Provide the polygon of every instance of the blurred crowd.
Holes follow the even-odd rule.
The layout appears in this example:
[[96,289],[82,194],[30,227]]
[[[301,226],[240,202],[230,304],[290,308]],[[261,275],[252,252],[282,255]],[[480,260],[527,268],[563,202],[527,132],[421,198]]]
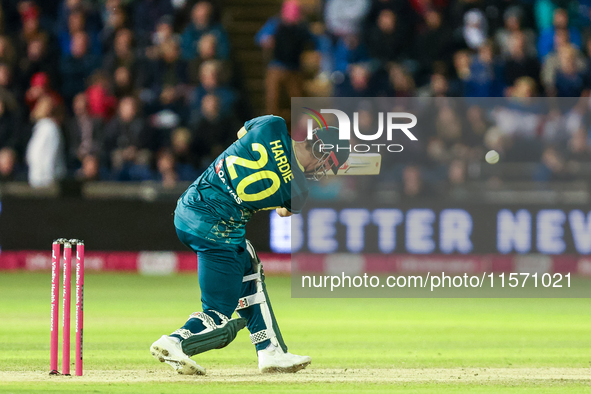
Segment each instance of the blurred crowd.
[[218,4],[209,1],[123,0],[88,1],[84,0],[7,0],[1,2],[0,15],[0,180],[27,179],[32,186],[45,186],[65,177],[87,180],[141,181],[146,180],[160,181],[166,186],[173,186],[178,181],[193,181],[200,170],[235,139],[235,132],[246,116],[230,59],[230,44],[227,33],[219,22],[220,12]]
[[[299,95],[303,92],[324,90],[336,97],[400,97],[400,104],[391,108],[378,108],[373,100],[358,100],[360,130],[372,135],[377,128],[377,111],[409,110],[416,114],[423,127],[419,144],[405,144],[406,153],[385,156],[385,183],[396,184],[401,195],[411,198],[463,187],[471,179],[481,178],[483,172],[471,164],[484,164],[484,153],[493,148],[501,154],[501,163],[537,162],[517,180],[546,181],[571,180],[591,175],[581,170],[581,163],[591,163],[591,154],[589,130],[591,123],[589,94],[591,87],[591,0],[327,0],[306,13],[296,0],[284,1],[280,16],[270,19],[257,36],[258,44],[267,49],[271,59],[267,72],[266,94],[267,112],[277,112],[281,104],[280,94]],[[310,85],[305,83],[306,65],[301,63],[310,48],[318,54],[317,74]],[[318,191],[317,195],[338,195],[346,183],[335,180]],[[426,97],[424,106],[408,107],[408,97]],[[477,97],[502,99],[479,101]],[[547,97],[536,101],[531,97]]]
[[[254,38],[268,61],[264,85],[265,108],[250,110],[251,102],[243,92],[239,66],[233,60],[230,38],[220,22],[224,9],[220,0],[4,0],[0,8],[0,180],[27,179],[32,186],[45,186],[58,179],[134,181],[153,180],[172,187],[179,181],[191,181],[234,139],[242,121],[263,112],[282,115],[289,121],[289,96],[332,95],[339,97],[465,97],[429,108],[430,132],[404,164],[388,162],[403,190],[443,183],[465,183],[471,163],[481,160],[487,149],[497,149],[504,161],[526,161],[540,164],[530,178],[541,181],[573,178],[569,163],[590,161],[589,124],[589,93],[591,86],[591,0],[288,0],[277,4],[279,12],[264,24]],[[472,97],[506,97],[513,100],[512,108],[501,110],[469,105]],[[526,102],[536,96],[557,98],[555,105]],[[560,105],[561,98],[581,98],[574,105]],[[371,112],[360,99],[359,111]]]

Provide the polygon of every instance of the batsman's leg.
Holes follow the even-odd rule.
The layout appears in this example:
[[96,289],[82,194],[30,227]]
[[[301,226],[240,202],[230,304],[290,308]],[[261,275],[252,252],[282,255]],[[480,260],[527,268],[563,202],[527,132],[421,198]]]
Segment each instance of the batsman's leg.
[[195,312],[181,329],[175,331],[172,335],[180,339],[184,353],[191,356],[213,349],[219,349],[226,346],[235,339],[238,331],[246,326],[246,320],[242,318],[231,319],[241,289],[242,273],[240,266],[237,262],[237,252],[239,245],[215,245],[203,251],[198,251],[198,270],[203,312]]
[[311,357],[294,355],[288,352],[272,308],[264,280],[264,274],[261,262],[252,244],[246,239],[246,248],[248,253],[245,273],[247,274],[243,277],[242,296],[239,300],[236,310],[239,316],[246,318],[251,340],[256,347],[259,360],[259,368],[261,372],[297,372],[311,363]]
[[246,326],[246,320],[241,318],[231,319],[238,298],[240,294],[243,273],[240,265],[236,263],[239,246],[235,245],[221,245],[204,240],[186,233],[179,232],[179,236],[183,242],[191,247],[198,255],[198,274],[202,297],[203,312],[196,312],[190,315],[185,325],[168,336],[163,336],[153,344],[151,350],[154,357],[169,364],[180,374],[205,374],[205,369],[196,364],[190,357],[209,350],[223,348],[233,341],[238,331]]

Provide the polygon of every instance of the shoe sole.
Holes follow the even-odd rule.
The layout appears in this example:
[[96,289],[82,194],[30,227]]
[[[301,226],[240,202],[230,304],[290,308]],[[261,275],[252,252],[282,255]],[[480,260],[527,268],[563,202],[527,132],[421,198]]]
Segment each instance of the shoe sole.
[[181,360],[173,359],[169,357],[169,351],[156,345],[152,345],[150,349],[152,356],[160,362],[164,362],[171,366],[178,374],[187,375],[206,375],[206,370],[202,367],[195,363],[191,360]]
[[261,369],[261,373],[295,373],[305,368],[312,363],[310,362],[312,361],[308,361],[303,363],[293,365],[288,367],[268,367]]

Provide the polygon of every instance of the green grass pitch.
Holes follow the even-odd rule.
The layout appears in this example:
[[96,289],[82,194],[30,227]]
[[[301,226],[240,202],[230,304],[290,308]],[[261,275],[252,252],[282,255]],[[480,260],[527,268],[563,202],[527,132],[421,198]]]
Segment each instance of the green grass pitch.
[[[0,272],[0,392],[107,392],[122,393],[257,392],[317,392],[332,393],[363,392],[440,393],[591,393],[591,299],[290,299],[290,278],[269,276],[267,283],[281,329],[292,352],[312,356],[312,364],[305,370],[293,375],[262,375],[258,373],[256,355],[244,329],[227,348],[195,356],[196,361],[208,370],[208,376],[180,376],[151,357],[148,346],[161,335],[169,333],[183,324],[188,315],[201,307],[196,275],[149,277],[132,274],[86,274],[84,341],[85,377],[49,376],[49,315],[50,273]],[[72,328],[72,362],[74,340]]]

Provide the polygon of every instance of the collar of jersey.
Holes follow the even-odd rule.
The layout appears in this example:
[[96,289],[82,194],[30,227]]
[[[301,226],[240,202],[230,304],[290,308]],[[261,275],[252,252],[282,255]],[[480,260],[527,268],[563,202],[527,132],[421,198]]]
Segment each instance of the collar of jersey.
[[296,152],[295,149],[295,143],[296,143],[293,139],[292,141],[292,149],[293,155],[298,166],[300,170],[301,170],[303,174],[305,171],[304,167],[302,166],[297,158]]

